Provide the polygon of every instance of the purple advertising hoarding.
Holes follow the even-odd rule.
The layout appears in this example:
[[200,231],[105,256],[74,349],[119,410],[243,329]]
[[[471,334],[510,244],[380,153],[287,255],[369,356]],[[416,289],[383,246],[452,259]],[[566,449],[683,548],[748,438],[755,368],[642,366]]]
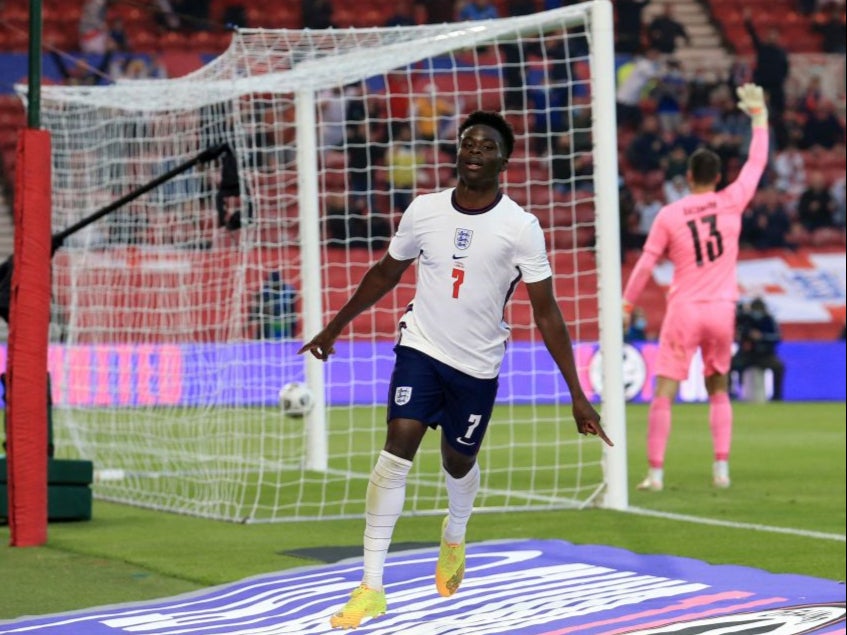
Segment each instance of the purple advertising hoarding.
[[[303,380],[303,359],[295,354],[300,341],[220,344],[92,345],[50,345],[48,360],[55,406],[89,407],[200,406],[253,406],[277,402],[277,390],[288,381]],[[386,395],[393,358],[391,342],[365,343],[339,342],[336,354],[327,365],[327,399],[333,405],[381,403]],[[845,341],[833,342],[784,342],[778,350],[786,365],[784,397],[787,401],[845,401]],[[542,344],[518,342],[511,344],[504,362],[499,401],[540,403],[567,400],[567,389]],[[627,399],[633,402],[649,402],[652,393],[657,344],[650,342],[625,347],[624,376]],[[597,344],[577,344],[576,355],[585,388],[592,398],[601,390]],[[689,378],[680,385],[679,401],[705,401],[699,357],[694,358]],[[516,372],[522,377],[532,376],[532,382],[506,380],[510,372]],[[0,365],[5,368],[6,348],[0,346]]]

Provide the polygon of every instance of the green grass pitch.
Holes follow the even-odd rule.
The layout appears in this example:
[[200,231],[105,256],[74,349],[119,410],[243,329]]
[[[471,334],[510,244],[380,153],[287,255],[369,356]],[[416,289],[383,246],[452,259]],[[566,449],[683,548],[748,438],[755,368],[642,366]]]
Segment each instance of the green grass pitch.
[[[557,538],[580,544],[611,544],[639,553],[662,553],[691,557],[713,563],[741,564],[775,572],[795,573],[845,581],[845,403],[735,403],[735,426],[731,471],[733,486],[722,492],[710,487],[711,447],[705,404],[676,404],[666,466],[665,490],[661,493],[635,492],[634,485],[645,473],[644,445],[647,406],[634,404],[627,407],[627,438],[631,511],[619,512],[593,508],[580,511],[532,511],[475,515],[469,528],[469,541],[517,538]],[[162,597],[259,574],[316,563],[287,553],[293,550],[326,546],[360,546],[363,523],[361,519],[240,525],[96,501],[91,522],[50,523],[47,546],[32,548],[4,547],[0,552],[0,570],[10,583],[0,597],[0,619]],[[401,517],[394,538],[396,542],[437,542],[440,516]],[[0,527],[0,539],[9,544],[9,527]]]

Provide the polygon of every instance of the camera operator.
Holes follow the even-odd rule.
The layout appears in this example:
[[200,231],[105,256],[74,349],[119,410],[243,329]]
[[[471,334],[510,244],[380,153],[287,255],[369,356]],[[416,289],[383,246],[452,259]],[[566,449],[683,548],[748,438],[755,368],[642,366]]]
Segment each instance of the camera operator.
[[738,349],[731,361],[731,372],[737,379],[737,386],[742,383],[744,372],[749,368],[771,369],[773,375],[773,401],[781,401],[783,397],[783,381],[785,369],[784,363],[777,354],[777,348],[781,340],[781,336],[779,326],[775,319],[768,311],[762,298],[754,298],[746,312],[740,305],[736,317],[736,339],[738,343]]

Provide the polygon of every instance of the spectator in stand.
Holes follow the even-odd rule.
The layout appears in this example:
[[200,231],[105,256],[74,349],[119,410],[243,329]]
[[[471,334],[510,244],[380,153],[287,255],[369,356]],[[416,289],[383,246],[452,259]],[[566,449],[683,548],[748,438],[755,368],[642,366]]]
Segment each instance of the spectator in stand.
[[790,66],[787,51],[781,43],[779,30],[773,26],[769,27],[765,41],[760,39],[752,19],[752,13],[749,8],[745,8],[743,13],[744,23],[756,50],[756,62],[753,74],[753,82],[761,86],[766,92],[768,96],[768,108],[772,118],[777,120],[781,119],[786,104],[785,93],[785,83],[789,74]]
[[110,72],[113,79],[127,79],[131,80],[144,79],[150,79],[152,76],[152,71],[146,61],[143,57],[128,57]]
[[[4,163],[0,160],[0,214],[12,214],[13,206],[13,189],[10,180],[9,175],[4,168]],[[3,277],[0,274],[0,287],[4,286]],[[0,302],[9,300],[4,296]]]
[[691,120],[688,116],[679,121],[675,129],[671,143],[672,147],[681,147],[686,155],[686,159],[695,151],[705,145],[704,140],[697,134],[694,131]]
[[177,31],[181,26],[179,17],[171,4],[170,0],[155,0],[154,4],[156,8],[154,15],[154,21],[160,29],[168,31]]
[[805,117],[815,112],[823,97],[823,93],[821,77],[817,74],[810,77],[807,84],[801,95],[794,100],[797,110]]
[[661,75],[662,67],[658,50],[649,47],[643,54],[637,55],[631,60],[622,65],[617,72],[617,88],[616,92],[617,112],[617,124],[625,128],[637,129],[643,116],[641,105],[642,99],[648,91],[648,86]]
[[428,22],[432,24],[440,24],[452,22],[455,16],[455,5],[454,0],[426,0],[425,4]]
[[642,307],[634,307],[632,311],[632,316],[629,326],[624,333],[624,342],[629,343],[649,341],[655,338],[648,335],[647,330],[648,323],[645,311]]
[[397,0],[395,3],[395,12],[385,21],[384,26],[388,27],[401,26],[416,26],[417,23],[414,9],[416,5],[412,0]]
[[845,2],[827,2],[815,13],[812,28],[822,36],[822,49],[824,53],[839,54],[845,54],[847,47],[845,43],[847,39],[847,29],[845,25]]
[[845,129],[835,111],[835,106],[832,101],[825,99],[820,101],[816,110],[808,116],[803,127],[803,134],[802,147],[806,149],[821,148],[830,150],[837,146],[843,146],[845,141]]
[[683,146],[675,142],[670,147],[667,156],[664,168],[664,180],[666,184],[679,176],[685,177],[687,173],[689,153],[686,152]]
[[466,0],[458,7],[457,18],[458,21],[470,21],[496,19],[500,17],[497,7],[493,4],[491,0]]
[[569,193],[575,190],[575,175],[573,150],[571,136],[570,132],[562,132],[555,138],[553,152],[550,156],[550,173],[554,189],[560,193]]
[[684,175],[675,175],[670,180],[666,180],[663,185],[663,194],[665,202],[669,204],[677,201],[687,196],[691,193],[688,183]]
[[560,132],[555,139],[555,146],[550,163],[550,170],[554,188],[561,193],[569,193],[575,191],[593,191],[593,164],[591,154],[584,152],[574,152],[572,141],[572,134],[568,132]]
[[644,236],[640,235],[638,229],[639,219],[635,199],[631,190],[626,184],[623,178],[619,176],[619,190],[618,197],[619,201],[621,257],[622,262],[626,261],[626,252],[640,249],[644,243]]
[[374,143],[369,134],[369,127],[365,120],[353,123],[348,123],[346,141],[348,184],[352,197],[365,197],[370,201],[370,191],[372,190],[371,171],[378,161],[378,144]]
[[115,16],[109,23],[109,36],[113,44],[116,51],[123,53],[129,53],[131,49],[127,33],[126,33],[123,19],[119,16]]
[[453,136],[449,134],[461,105],[440,94],[435,83],[429,82],[422,87],[420,92],[413,99],[411,104],[413,120],[415,121],[417,137],[435,146],[443,140],[449,140],[450,145],[454,145]]
[[794,106],[789,105],[784,112],[781,121],[773,121],[773,128],[778,148],[784,148],[792,142],[799,148],[803,146],[803,130],[805,119]]
[[798,148],[795,139],[789,139],[787,145],[777,152],[773,162],[774,182],[777,189],[789,199],[791,209],[795,207],[796,201],[805,189],[806,185],[805,156]]
[[[571,109],[571,100],[575,102],[582,97],[579,90],[574,90],[575,69],[573,60],[584,58],[588,53],[583,31],[573,27],[567,32],[566,37],[553,40],[543,51],[532,46],[532,52],[537,53],[548,62],[530,69],[526,75],[524,93],[529,101],[528,108],[535,113],[533,126],[535,151],[540,154],[548,152],[550,143],[559,133],[578,126],[574,120],[579,117],[578,109]],[[574,147],[578,147],[579,139],[572,139]]]
[[841,174],[839,178],[835,179],[830,189],[830,193],[832,198],[835,203],[835,210],[833,215],[836,227],[843,231],[847,222],[847,210],[845,207],[845,175]]
[[157,51],[149,54],[149,60],[146,65],[149,79],[168,79],[168,70],[161,51]]
[[241,3],[226,5],[222,13],[221,22],[227,29],[234,27],[247,28],[250,26],[245,5]]
[[638,234],[646,238],[650,231],[658,214],[661,210],[663,206],[660,190],[651,188],[643,190],[640,200],[636,200],[636,208],[639,218]]
[[333,6],[331,0],[302,0],[302,8],[303,24],[305,28],[314,29],[325,29],[335,27],[332,17],[333,13]]
[[536,1],[532,0],[507,0],[506,4],[507,6],[507,12],[509,16],[529,15],[535,13],[537,9]]
[[363,122],[366,122],[369,116],[368,107],[364,95],[362,83],[357,82],[353,82],[344,87],[343,92],[345,107],[345,119],[347,126],[356,125]]
[[711,137],[708,141],[708,147],[721,158],[722,183],[726,182],[730,166],[741,158],[741,147],[750,129],[749,122],[742,112],[737,108],[731,99],[728,87],[722,86],[714,91],[713,96],[714,115],[711,131]]
[[344,140],[345,130],[346,104],[344,90],[337,85],[320,93],[318,101],[320,114],[318,122],[320,141],[320,146],[323,151],[340,146]]
[[200,31],[207,30],[209,26],[210,4],[210,0],[174,0],[174,10],[179,14],[181,26],[188,31]]
[[386,158],[386,166],[389,171],[389,182],[392,197],[392,209],[396,212],[403,213],[412,201],[414,194],[414,189],[418,182],[418,168],[425,160],[422,154],[415,146],[412,139],[412,131],[410,125],[404,122],[396,125],[393,141],[387,151]]
[[727,83],[731,91],[735,91],[740,86],[751,81],[752,75],[752,70],[749,61],[742,57],[736,57],[729,69],[727,77]]
[[756,298],[750,303],[749,311],[745,311],[742,307],[736,318],[736,340],[739,348],[732,358],[730,372],[735,378],[730,384],[739,385],[745,371],[749,368],[771,369],[773,375],[773,401],[783,401],[783,384],[785,365],[777,353],[778,346],[781,341],[781,335],[778,323],[768,311],[762,298]]
[[823,171],[814,171],[809,173],[808,186],[799,198],[797,206],[797,217],[804,229],[812,234],[823,229],[831,229],[836,227],[835,215],[836,211],[836,203],[831,194]]
[[389,121],[408,120],[411,105],[409,95],[409,78],[403,70],[389,71],[386,80],[386,85],[385,116]]
[[666,163],[666,159],[669,149],[661,133],[658,118],[654,115],[646,115],[639,130],[626,149],[626,157],[630,165],[635,169],[643,173],[648,173],[656,171],[663,171]]
[[742,218],[742,229],[739,241],[742,246],[761,250],[775,248],[793,248],[797,246],[787,240],[791,229],[792,221],[787,210],[780,192],[775,187],[767,187],[761,189],[757,194],[752,205],[746,209]]
[[701,117],[708,116],[711,111],[712,103],[712,95],[718,85],[710,71],[704,68],[697,68],[689,81],[687,93],[687,110],[689,115],[695,117]]
[[656,48],[659,52],[668,55],[675,53],[679,40],[685,40],[686,44],[690,44],[690,38],[684,26],[673,17],[672,2],[665,2],[662,11],[652,19],[647,28],[647,37],[649,46]]
[[283,281],[280,272],[272,271],[268,275],[262,289],[258,292],[250,313],[249,320],[254,329],[252,335],[255,339],[266,340],[279,340],[293,337],[296,333],[298,321],[296,306],[297,293],[293,287]]
[[[577,126],[567,119],[575,116],[575,111],[569,109],[573,86],[572,79],[574,75],[571,60],[581,57],[580,48],[581,34],[569,32],[568,37],[548,46],[541,56],[550,62],[528,71],[525,90],[529,103],[529,108],[535,113],[533,126],[535,151],[540,154],[548,152],[550,143],[559,133]],[[577,140],[573,138],[574,146]]]
[[672,132],[683,119],[683,112],[687,110],[687,102],[688,82],[678,60],[672,59],[667,61],[665,70],[661,75],[651,95],[656,105],[656,113],[659,118],[662,130],[667,133]]
[[796,10],[801,14],[805,16],[811,16],[815,11],[817,7],[818,0],[796,0]]
[[[541,55],[540,47],[536,44],[528,43],[521,39],[514,42],[504,42],[499,46],[505,62],[502,69],[505,85],[505,105],[507,110],[516,110],[521,111],[527,109],[527,89],[526,70],[523,61],[530,55]],[[535,12],[535,3],[531,0],[511,0],[508,4],[508,16],[515,16],[524,15]]]
[[86,0],[82,6],[78,27],[79,35],[79,50],[85,53],[105,54],[110,48],[110,31],[107,19],[108,10],[112,0]]
[[380,249],[386,246],[391,233],[390,225],[383,215],[370,213],[366,200],[362,197],[356,197],[349,199],[342,194],[333,193],[326,196],[326,224],[331,246],[337,246],[353,248],[361,248]]
[[642,13],[649,0],[619,0],[613,4],[616,12],[616,35],[615,48],[617,53],[624,54],[636,54],[642,47],[642,38],[643,28]]

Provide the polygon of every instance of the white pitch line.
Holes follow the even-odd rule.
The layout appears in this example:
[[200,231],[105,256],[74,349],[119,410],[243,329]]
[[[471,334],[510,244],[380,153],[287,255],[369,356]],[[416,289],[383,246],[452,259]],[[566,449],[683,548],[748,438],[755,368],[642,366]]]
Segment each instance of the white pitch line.
[[637,515],[648,516],[698,524],[720,526],[738,529],[746,529],[804,537],[845,542],[845,534],[832,534],[791,528],[777,527],[757,524],[728,521],[656,511],[637,507],[628,507],[625,512]]

